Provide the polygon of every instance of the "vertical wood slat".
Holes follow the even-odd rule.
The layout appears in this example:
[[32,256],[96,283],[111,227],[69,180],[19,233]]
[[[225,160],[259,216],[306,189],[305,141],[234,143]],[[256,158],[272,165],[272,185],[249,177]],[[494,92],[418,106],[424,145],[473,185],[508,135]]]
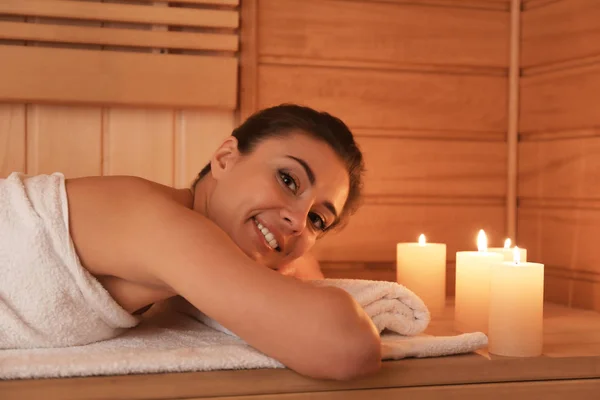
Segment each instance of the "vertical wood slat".
[[170,110],[152,110],[138,109],[112,108],[105,111],[104,126],[104,139],[103,172],[108,175],[131,175],[138,176],[167,185],[173,185],[174,152],[173,147],[173,140],[174,112]]
[[511,0],[510,62],[509,70],[508,109],[508,129],[507,142],[508,146],[507,165],[507,183],[506,206],[507,207],[506,218],[507,237],[516,240],[517,208],[517,182],[518,168],[517,164],[518,152],[519,106],[519,86],[520,68],[519,64],[520,42],[520,32],[521,0]]
[[101,153],[101,109],[96,107],[70,107],[39,105],[27,105],[27,170],[30,175],[61,172],[70,178],[82,176],[97,175],[101,173],[100,165]]
[[26,172],[26,114],[25,105],[19,104],[0,104],[0,179],[5,177],[12,172]]
[[239,116],[240,122],[244,120],[257,110],[258,106],[258,25],[258,0],[244,0],[241,5],[240,52],[240,90],[240,109]]
[[214,110],[194,111],[185,110],[176,113],[175,132],[175,172],[174,185],[179,188],[189,187],[198,174],[209,161],[213,153],[225,138],[230,135],[234,127],[235,119],[233,113],[229,111],[218,111]]

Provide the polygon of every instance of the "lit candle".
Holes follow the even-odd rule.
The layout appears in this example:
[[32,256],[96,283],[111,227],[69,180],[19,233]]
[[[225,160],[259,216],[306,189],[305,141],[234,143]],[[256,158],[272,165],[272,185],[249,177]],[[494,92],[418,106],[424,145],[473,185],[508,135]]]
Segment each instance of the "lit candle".
[[446,289],[446,244],[434,243],[426,243],[425,235],[421,234],[418,243],[397,243],[397,282],[403,285],[413,292],[422,299],[428,308],[432,316],[438,316],[442,314],[445,308]]
[[490,279],[490,270],[492,265],[503,260],[502,254],[487,252],[487,238],[484,231],[480,230],[477,241],[478,251],[464,251],[456,253],[456,275],[455,298],[455,329],[462,332],[468,332],[479,331],[487,334],[488,322]]
[[498,355],[520,357],[530,357],[542,355],[543,339],[543,304],[544,282],[544,265],[539,263],[521,262],[519,249],[515,247],[514,256],[514,261],[498,263],[492,266],[490,296],[489,333],[489,352]]
[[[489,248],[488,251],[491,252],[495,252],[503,255],[505,261],[512,261],[513,259],[514,248],[511,248],[511,238],[506,238],[503,248]],[[527,261],[527,250],[523,248],[519,248],[521,261]]]

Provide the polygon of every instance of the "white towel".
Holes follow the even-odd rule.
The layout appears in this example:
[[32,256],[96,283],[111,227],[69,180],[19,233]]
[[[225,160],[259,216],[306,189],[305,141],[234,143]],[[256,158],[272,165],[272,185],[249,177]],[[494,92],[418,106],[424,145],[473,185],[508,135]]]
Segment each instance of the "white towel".
[[5,179],[0,179],[0,349],[13,348],[56,347],[80,345],[111,338],[136,325],[140,321],[119,306],[97,280],[82,267],[75,252],[69,231],[68,204],[63,175],[59,173],[29,177],[19,173],[14,173]]
[[[113,339],[88,345],[61,349],[0,350],[0,379],[65,377],[78,376],[195,371],[226,369],[283,368],[282,364],[251,347],[217,323],[207,318],[182,299],[177,297],[153,306],[140,325]],[[400,285],[388,282],[351,280],[325,280],[312,283],[319,285],[335,285],[349,291],[366,310],[371,310],[373,318],[378,318],[380,322],[378,329],[409,331],[415,337],[384,331],[382,337],[383,360],[411,357],[430,357],[472,352],[487,345],[487,337],[481,333],[477,333],[446,337],[435,337],[419,335],[426,327],[429,315],[418,297]],[[389,300],[400,302],[394,307],[389,304]],[[392,321],[393,319],[405,321],[406,325]]]

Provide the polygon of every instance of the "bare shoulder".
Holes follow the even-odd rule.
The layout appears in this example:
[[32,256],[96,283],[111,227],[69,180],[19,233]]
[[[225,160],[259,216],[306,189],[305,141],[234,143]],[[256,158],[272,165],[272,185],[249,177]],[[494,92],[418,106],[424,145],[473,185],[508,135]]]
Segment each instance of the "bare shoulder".
[[127,264],[124,253],[136,251],[130,246],[135,245],[134,237],[143,233],[144,226],[137,226],[132,214],[145,214],[148,218],[152,218],[152,213],[165,207],[188,208],[192,205],[192,196],[188,190],[179,190],[138,177],[128,176],[105,176],[68,179],[66,185],[69,207],[69,216],[71,236],[82,263],[92,274],[116,276],[124,279],[145,280],[143,276],[135,276],[137,272]]

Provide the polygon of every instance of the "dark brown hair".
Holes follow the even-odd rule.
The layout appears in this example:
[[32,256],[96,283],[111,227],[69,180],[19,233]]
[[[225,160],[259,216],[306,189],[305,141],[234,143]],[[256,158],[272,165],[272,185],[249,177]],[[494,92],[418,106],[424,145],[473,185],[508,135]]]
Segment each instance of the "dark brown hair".
[[[231,133],[238,140],[238,151],[242,154],[249,154],[262,141],[269,138],[285,136],[290,133],[301,131],[315,138],[326,142],[336,153],[344,163],[349,174],[349,194],[339,219],[342,223],[346,221],[347,217],[355,212],[360,202],[362,186],[362,176],[365,170],[362,153],[357,145],[351,132],[343,121],[325,112],[320,112],[308,107],[292,104],[284,104],[264,109],[253,114],[242,124]],[[209,162],[198,175],[192,185],[193,189],[201,179],[211,171]]]

